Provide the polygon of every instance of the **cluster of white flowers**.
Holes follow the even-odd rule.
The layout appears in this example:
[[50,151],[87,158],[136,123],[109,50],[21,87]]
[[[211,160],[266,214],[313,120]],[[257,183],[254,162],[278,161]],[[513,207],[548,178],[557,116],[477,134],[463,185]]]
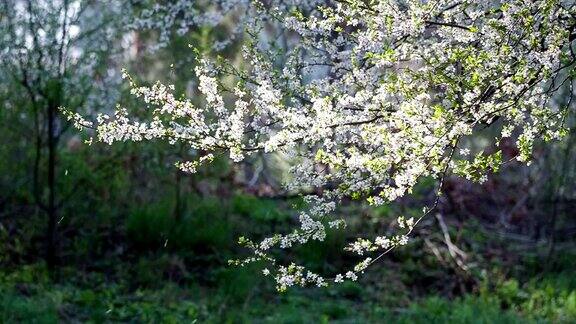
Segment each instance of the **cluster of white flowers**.
[[[346,250],[359,254],[380,253],[377,257],[364,259],[351,270],[327,280],[295,264],[279,265],[269,251],[273,248],[287,248],[326,237],[325,226],[343,227],[343,221],[333,216],[337,203],[343,198],[364,199],[374,205],[386,204],[409,193],[420,178],[426,176],[442,179],[448,170],[476,181],[484,181],[488,170],[497,170],[502,162],[502,152],[471,154],[468,149],[459,147],[460,139],[499,120],[502,129],[494,144],[506,137],[516,136],[520,153],[517,159],[528,162],[535,139],[558,140],[565,132],[565,108],[552,105],[551,100],[560,87],[572,85],[576,60],[573,41],[576,37],[576,3],[564,0],[504,1],[459,0],[305,1],[273,1],[265,2],[219,1],[209,8],[222,10],[221,17],[231,10],[224,3],[241,3],[247,22],[246,45],[241,53],[250,68],[237,68],[228,63],[217,64],[204,57],[196,71],[205,105],[199,109],[186,99],[175,100],[170,87],[156,86],[144,88],[133,85],[135,95],[145,98],[155,116],[152,123],[128,122],[123,110],[115,117],[98,123],[99,138],[105,141],[165,138],[171,143],[180,142],[206,152],[228,152],[233,160],[238,161],[255,152],[280,152],[293,157],[292,179],[285,187],[291,191],[322,187],[322,194],[309,197],[310,209],[300,214],[300,227],[287,234],[275,234],[257,243],[244,238],[240,242],[254,251],[254,256],[234,264],[243,264],[264,260],[272,265],[265,273],[273,273],[280,291],[294,285],[319,285],[357,279],[357,275],[391,249],[407,243],[408,237],[420,219],[400,217],[397,222],[403,234],[359,240],[350,244]],[[194,170],[198,164],[185,164],[186,169]],[[231,86],[222,84],[226,80],[234,80]],[[235,98],[227,103],[225,96]]]
[[288,266],[279,266],[277,272],[276,279],[278,291],[285,291],[286,289],[295,285],[299,285],[303,286],[307,284],[312,283],[319,287],[327,286],[327,284],[322,277],[317,274],[311,272],[306,270],[303,266],[298,266],[293,263]]
[[397,246],[406,245],[408,241],[408,237],[412,232],[416,224],[421,218],[417,220],[413,218],[406,220],[403,215],[397,218],[398,228],[405,230],[404,234],[393,235],[389,237],[385,236],[377,236],[373,241],[368,239],[360,238],[348,245],[345,250],[353,252],[356,254],[361,256],[367,253],[378,251],[386,252]]

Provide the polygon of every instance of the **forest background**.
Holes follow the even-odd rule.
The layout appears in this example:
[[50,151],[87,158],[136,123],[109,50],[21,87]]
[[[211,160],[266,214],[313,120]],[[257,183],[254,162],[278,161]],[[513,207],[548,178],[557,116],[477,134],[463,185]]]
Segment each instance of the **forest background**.
[[[576,202],[576,135],[572,131],[562,142],[538,146],[532,164],[508,163],[498,174],[491,174],[485,184],[475,184],[455,176],[446,179],[437,213],[429,216],[415,229],[415,239],[382,259],[357,281],[330,288],[297,288],[278,294],[271,280],[262,275],[259,263],[242,268],[227,265],[229,260],[247,253],[236,244],[239,236],[260,237],[272,231],[289,230],[302,203],[300,196],[284,193],[279,182],[287,167],[281,156],[254,155],[239,165],[220,159],[191,176],[174,168],[174,162],[190,154],[185,146],[158,143],[105,145],[101,143],[85,144],[87,136],[73,128],[57,109],[62,106],[89,114],[112,109],[118,103],[137,113],[141,107],[119,76],[123,67],[141,84],[152,84],[158,80],[175,85],[176,93],[193,96],[195,56],[189,44],[206,53],[226,30],[214,27],[195,28],[163,38],[157,30],[123,29],[125,16],[108,22],[95,16],[80,29],[91,32],[70,46],[71,51],[80,49],[87,61],[79,60],[68,66],[60,51],[31,38],[30,57],[54,56],[41,64],[11,64],[7,59],[0,64],[0,230],[0,321],[45,323],[68,322],[257,322],[296,323],[338,322],[461,323],[576,322],[576,258],[574,206]],[[434,181],[425,178],[411,196],[377,209],[359,201],[348,201],[337,210],[349,221],[346,231],[330,231],[326,240],[290,251],[313,270],[334,270],[357,259],[341,250],[351,239],[384,231],[397,214],[416,215],[434,198]],[[32,30],[39,24],[61,28],[47,17],[21,22]],[[220,54],[231,59],[238,56],[238,44],[225,48]],[[471,145],[480,145],[494,134],[486,131],[471,140]],[[0,17],[4,28],[10,19],[5,0]],[[516,148],[513,142],[502,144],[508,155],[513,156]],[[10,41],[10,29],[3,28],[0,40]],[[102,30],[117,31],[110,37],[98,38]],[[136,17],[147,5],[129,12]]]

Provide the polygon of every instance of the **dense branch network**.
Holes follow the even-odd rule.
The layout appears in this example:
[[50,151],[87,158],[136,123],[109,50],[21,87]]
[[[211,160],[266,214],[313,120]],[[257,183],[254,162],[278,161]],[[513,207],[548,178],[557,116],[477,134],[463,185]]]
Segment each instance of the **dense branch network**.
[[[77,115],[70,115],[79,125],[97,128],[97,139],[106,143],[160,139],[184,144],[205,154],[196,160],[179,162],[176,166],[191,173],[222,151],[227,152],[236,163],[256,152],[281,152],[290,157],[292,180],[285,184],[288,191],[299,191],[309,188],[323,188],[322,194],[306,196],[310,208],[299,215],[300,227],[287,234],[275,234],[257,243],[243,237],[239,242],[252,249],[255,256],[232,263],[243,265],[255,261],[269,261],[272,270],[263,271],[275,277],[279,291],[294,285],[314,284],[320,286],[356,279],[369,265],[393,248],[406,243],[411,232],[420,219],[397,217],[398,235],[359,239],[348,246],[347,250],[366,257],[354,267],[327,279],[296,264],[280,264],[271,253],[274,248],[286,248],[326,238],[326,227],[344,227],[345,220],[332,216],[339,201],[346,197],[365,200],[375,206],[389,203],[409,193],[421,177],[433,177],[441,182],[448,171],[479,182],[485,181],[487,171],[496,171],[503,162],[501,152],[471,154],[468,148],[459,146],[461,138],[473,135],[481,126],[498,125],[499,134],[494,141],[495,148],[503,138],[515,138],[519,149],[518,161],[529,162],[534,141],[560,139],[566,131],[564,122],[568,107],[555,105],[555,94],[564,86],[572,90],[576,59],[573,47],[576,31],[576,7],[573,1],[549,0],[519,1],[382,0],[378,1],[338,0],[337,1],[220,1],[209,8],[221,12],[212,25],[232,20],[243,26],[243,65],[235,65],[223,59],[211,59],[198,53],[197,73],[199,98],[176,98],[172,86],[158,83],[150,87],[139,86],[126,74],[134,95],[145,102],[153,116],[151,121],[136,121],[120,106],[112,116],[100,115],[94,125]],[[205,22],[199,12],[190,25]],[[201,6],[193,1],[186,1],[191,6]],[[432,211],[428,207],[422,217]]]

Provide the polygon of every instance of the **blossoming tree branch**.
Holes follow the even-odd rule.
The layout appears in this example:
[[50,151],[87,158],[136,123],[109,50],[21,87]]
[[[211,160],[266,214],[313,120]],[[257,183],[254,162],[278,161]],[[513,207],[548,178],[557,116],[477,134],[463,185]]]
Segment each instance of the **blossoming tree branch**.
[[[190,172],[213,160],[215,155],[227,154],[232,161],[239,162],[257,152],[271,153],[280,152],[290,157],[292,178],[285,185],[290,192],[309,192],[309,188],[322,188],[321,194],[305,195],[309,207],[299,214],[299,226],[291,232],[273,234],[259,242],[242,237],[239,242],[252,250],[253,256],[231,262],[240,265],[258,261],[269,263],[263,274],[273,276],[280,291],[295,285],[325,286],[357,278],[369,266],[395,247],[406,244],[413,229],[438,204],[438,199],[417,218],[397,217],[397,235],[360,238],[345,249],[362,256],[362,262],[334,274],[313,273],[296,262],[282,263],[274,257],[273,251],[324,239],[327,227],[340,229],[347,223],[334,215],[335,207],[345,198],[363,199],[375,206],[387,204],[409,193],[422,177],[432,177],[438,180],[438,189],[448,172],[480,182],[504,163],[498,143],[506,137],[516,141],[519,151],[515,159],[529,163],[534,142],[560,139],[566,133],[565,120],[571,104],[558,105],[555,99],[560,91],[572,91],[575,74],[576,5],[573,0],[491,1],[469,0],[345,0],[325,1],[273,0],[269,1],[219,0],[202,12],[196,2],[187,0],[168,7],[157,7],[142,20],[142,26],[153,28],[153,14],[176,12],[180,10],[196,10],[190,21],[171,22],[184,28],[206,24],[214,25],[231,20],[242,27],[240,32],[230,33],[231,37],[242,38],[242,65],[196,51],[199,98],[176,98],[171,85],[140,86],[125,73],[133,95],[141,99],[152,115],[151,120],[135,120],[125,108],[118,107],[112,115],[100,114],[94,124],[74,113],[68,116],[80,127],[95,127],[97,140],[110,144],[120,141],[164,140],[173,143],[182,143],[203,154],[194,160],[177,162],[177,168]],[[470,153],[460,140],[487,127],[495,127],[499,135],[493,139],[494,150]]]

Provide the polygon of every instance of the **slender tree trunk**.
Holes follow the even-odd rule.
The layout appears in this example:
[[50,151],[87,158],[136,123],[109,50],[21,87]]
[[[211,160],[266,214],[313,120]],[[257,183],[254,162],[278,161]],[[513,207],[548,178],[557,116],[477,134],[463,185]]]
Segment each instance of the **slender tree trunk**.
[[57,217],[56,194],[56,162],[57,148],[56,123],[56,106],[50,103],[48,106],[48,167],[48,198],[47,211],[48,217],[46,253],[46,261],[49,269],[54,271],[56,264],[56,246],[57,242],[56,238],[57,230]]
[[177,169],[176,171],[175,178],[175,203],[174,212],[175,224],[177,224],[181,221],[182,217],[183,210],[182,193],[181,194],[182,188],[181,182],[182,178],[181,171]]
[[[185,202],[182,197],[182,178],[183,176],[182,171],[175,167],[175,205],[174,212],[175,226],[179,225],[182,220],[185,207]],[[184,149],[183,145],[180,145],[178,157],[183,156]]]
[[564,194],[565,181],[568,173],[571,146],[569,141],[573,138],[571,133],[567,139],[563,153],[562,168],[556,172],[555,176],[557,180],[554,192],[554,196],[552,197],[553,205],[552,215],[549,226],[549,242],[545,265],[547,271],[553,266],[553,259],[555,247],[556,233],[555,227],[557,222],[559,205],[561,198]]

